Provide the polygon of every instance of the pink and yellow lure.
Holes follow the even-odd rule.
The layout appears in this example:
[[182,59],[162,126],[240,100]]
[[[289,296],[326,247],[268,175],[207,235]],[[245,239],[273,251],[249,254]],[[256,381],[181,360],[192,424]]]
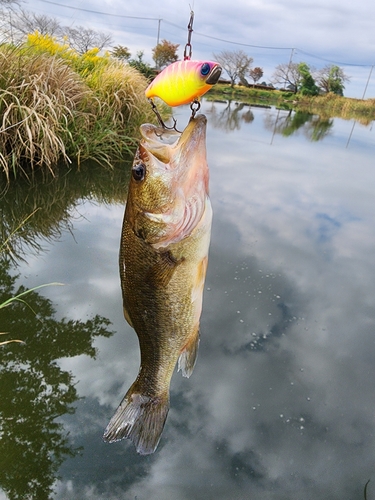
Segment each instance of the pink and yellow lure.
[[178,61],[168,66],[150,83],[145,92],[147,98],[158,97],[171,107],[190,103],[206,93],[218,80],[221,74],[222,68],[218,63],[210,61],[197,61],[186,59],[188,60]]

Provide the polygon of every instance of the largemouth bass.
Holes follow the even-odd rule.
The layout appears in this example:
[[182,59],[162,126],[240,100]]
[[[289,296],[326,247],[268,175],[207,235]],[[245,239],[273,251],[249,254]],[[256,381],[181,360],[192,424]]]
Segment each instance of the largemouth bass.
[[158,97],[171,107],[190,103],[202,96],[218,82],[223,68],[218,63],[211,61],[206,61],[184,60],[172,63],[159,73],[154,80],[150,83],[145,92],[147,98]]
[[120,254],[120,270],[125,318],[135,330],[139,340],[141,355],[141,365],[137,378],[128,391],[104,432],[104,441],[112,442],[127,438],[132,440],[140,454],[149,454],[154,452],[158,444],[169,409],[169,390],[171,378],[177,362],[183,376],[189,377],[193,370],[197,355],[199,339],[199,328],[211,230],[212,210],[208,194],[209,172],[206,159],[206,118],[203,114],[192,118],[182,134],[149,124],[140,127],[142,138],[134,160],[122,231]]

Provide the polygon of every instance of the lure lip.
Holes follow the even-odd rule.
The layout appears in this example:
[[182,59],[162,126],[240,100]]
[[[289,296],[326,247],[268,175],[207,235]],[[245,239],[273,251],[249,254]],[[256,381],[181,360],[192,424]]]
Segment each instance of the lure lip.
[[206,84],[213,85],[217,83],[221,75],[222,69],[223,68],[219,65],[218,65],[214,67],[206,80]]

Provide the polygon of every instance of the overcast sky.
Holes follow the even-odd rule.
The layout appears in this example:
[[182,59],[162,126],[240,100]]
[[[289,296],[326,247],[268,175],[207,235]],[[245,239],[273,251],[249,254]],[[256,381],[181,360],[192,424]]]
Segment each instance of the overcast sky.
[[[254,59],[253,65],[262,67],[264,71],[264,80],[270,82],[276,64],[288,63],[291,57],[294,62],[304,61],[317,69],[329,64],[339,64],[351,79],[347,84],[345,94],[350,97],[362,97],[375,59],[375,37],[374,33],[375,3],[371,0],[356,2],[349,0],[283,0],[278,2],[270,0],[238,0],[234,2],[219,0],[174,1],[170,0],[56,0],[30,0],[24,5],[27,10],[57,18],[64,25],[86,27],[112,34],[114,45],[126,45],[134,57],[139,50],[144,50],[144,59],[152,64],[151,49],[155,46],[159,37],[180,44],[179,53],[182,57],[184,47],[187,40],[187,26],[190,14],[190,4],[195,13],[192,41],[194,59],[213,59],[213,52],[224,50],[243,50]],[[375,97],[375,70],[366,91],[366,98]]]

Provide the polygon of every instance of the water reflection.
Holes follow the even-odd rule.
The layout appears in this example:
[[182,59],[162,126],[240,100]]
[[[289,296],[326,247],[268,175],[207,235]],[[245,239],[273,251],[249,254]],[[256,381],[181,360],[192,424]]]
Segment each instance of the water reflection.
[[113,169],[105,169],[94,162],[87,162],[79,169],[75,165],[71,170],[62,165],[57,177],[46,178],[41,171],[34,173],[31,179],[21,178],[7,186],[0,199],[0,241],[7,242],[4,250],[14,262],[20,261],[31,249],[37,252],[43,249],[43,241],[57,240],[64,231],[72,229],[72,214],[83,198],[106,204],[116,203],[125,204],[131,161],[131,158],[121,163],[114,164]]
[[[345,149],[352,123],[335,119],[323,141],[311,141],[305,133],[316,119],[300,117],[294,121],[287,111],[250,107],[254,120],[248,123],[240,117],[250,109],[244,106],[233,121],[224,114],[224,121],[241,125],[227,135],[209,114],[213,103],[202,103],[202,111],[208,115],[208,155],[211,172],[211,196],[215,213],[201,327],[201,342],[197,365],[191,379],[185,380],[176,373],[172,380],[171,409],[158,451],[151,457],[138,457],[131,443],[122,442],[106,446],[101,440],[103,428],[138,371],[139,353],[136,336],[123,320],[117,254],[123,211],[123,206],[100,204],[86,191],[82,204],[77,189],[77,208],[67,213],[82,213],[71,222],[71,234],[57,243],[47,242],[42,262],[30,258],[18,267],[21,274],[38,281],[67,281],[54,305],[60,318],[75,314],[80,321],[92,310],[110,318],[116,335],[94,339],[99,353],[97,359],[65,357],[57,363],[63,373],[71,373],[76,381],[76,413],[59,419],[70,432],[66,447],[83,452],[62,462],[58,472],[61,477],[54,499],[63,500],[105,500],[158,498],[259,499],[363,499],[363,488],[370,477],[367,499],[374,495],[375,435],[375,356],[374,337],[375,255],[374,206],[373,130],[359,125],[355,128],[349,149]],[[287,130],[295,128],[301,133],[275,134],[272,148],[269,141],[281,116]],[[19,396],[1,385],[2,397],[9,404]],[[51,337],[45,353],[39,342],[40,355],[46,360],[51,359],[48,350],[57,348]],[[21,364],[8,363],[5,369],[12,372],[30,362],[19,357]],[[179,110],[179,123],[189,118],[190,110]],[[26,457],[21,471],[34,467],[32,459]],[[217,117],[228,105],[215,103]],[[3,421],[11,433],[12,421]],[[39,454],[46,453],[38,441]],[[14,438],[11,446],[21,446]],[[271,127],[263,129],[268,119]]]
[[[63,425],[55,419],[63,415],[74,413],[73,403],[79,398],[72,373],[62,370],[57,362],[60,358],[84,355],[94,358],[97,352],[93,345],[94,339],[99,336],[108,338],[112,333],[108,328],[110,323],[108,319],[98,316],[86,321],[56,320],[53,303],[34,291],[27,295],[26,302],[18,301],[0,310],[0,331],[9,332],[9,338],[21,338],[24,344],[9,344],[1,347],[0,388],[0,486],[10,499],[35,499],[50,498],[56,478],[57,472],[62,463],[68,456],[74,457],[79,450],[71,445]],[[17,291],[15,285],[16,277],[10,275],[10,265],[6,260],[0,259],[0,303],[24,291],[22,285]]]
[[266,129],[270,130],[274,133],[280,134],[287,137],[297,133],[298,131],[302,130],[306,138],[312,141],[319,141],[324,139],[330,132],[333,126],[334,120],[325,118],[305,112],[288,110],[288,112],[279,110],[278,111],[276,118],[270,114],[265,114],[264,124]]
[[224,130],[228,132],[230,131],[239,130],[241,127],[241,121],[245,123],[251,123],[254,119],[254,115],[251,110],[250,105],[229,100],[227,101],[210,101],[210,107],[205,111],[212,125],[216,128]]
[[264,127],[269,130],[274,134],[279,134],[287,137],[302,131],[306,137],[311,141],[319,141],[324,139],[330,132],[333,126],[334,120],[331,118],[325,118],[302,111],[286,110],[278,109],[276,116],[271,107],[266,105],[240,103],[230,100],[226,101],[211,101],[206,111],[212,126],[215,128],[230,132],[240,129],[243,123],[250,124],[255,118],[252,108],[264,109],[273,111],[264,114]]

